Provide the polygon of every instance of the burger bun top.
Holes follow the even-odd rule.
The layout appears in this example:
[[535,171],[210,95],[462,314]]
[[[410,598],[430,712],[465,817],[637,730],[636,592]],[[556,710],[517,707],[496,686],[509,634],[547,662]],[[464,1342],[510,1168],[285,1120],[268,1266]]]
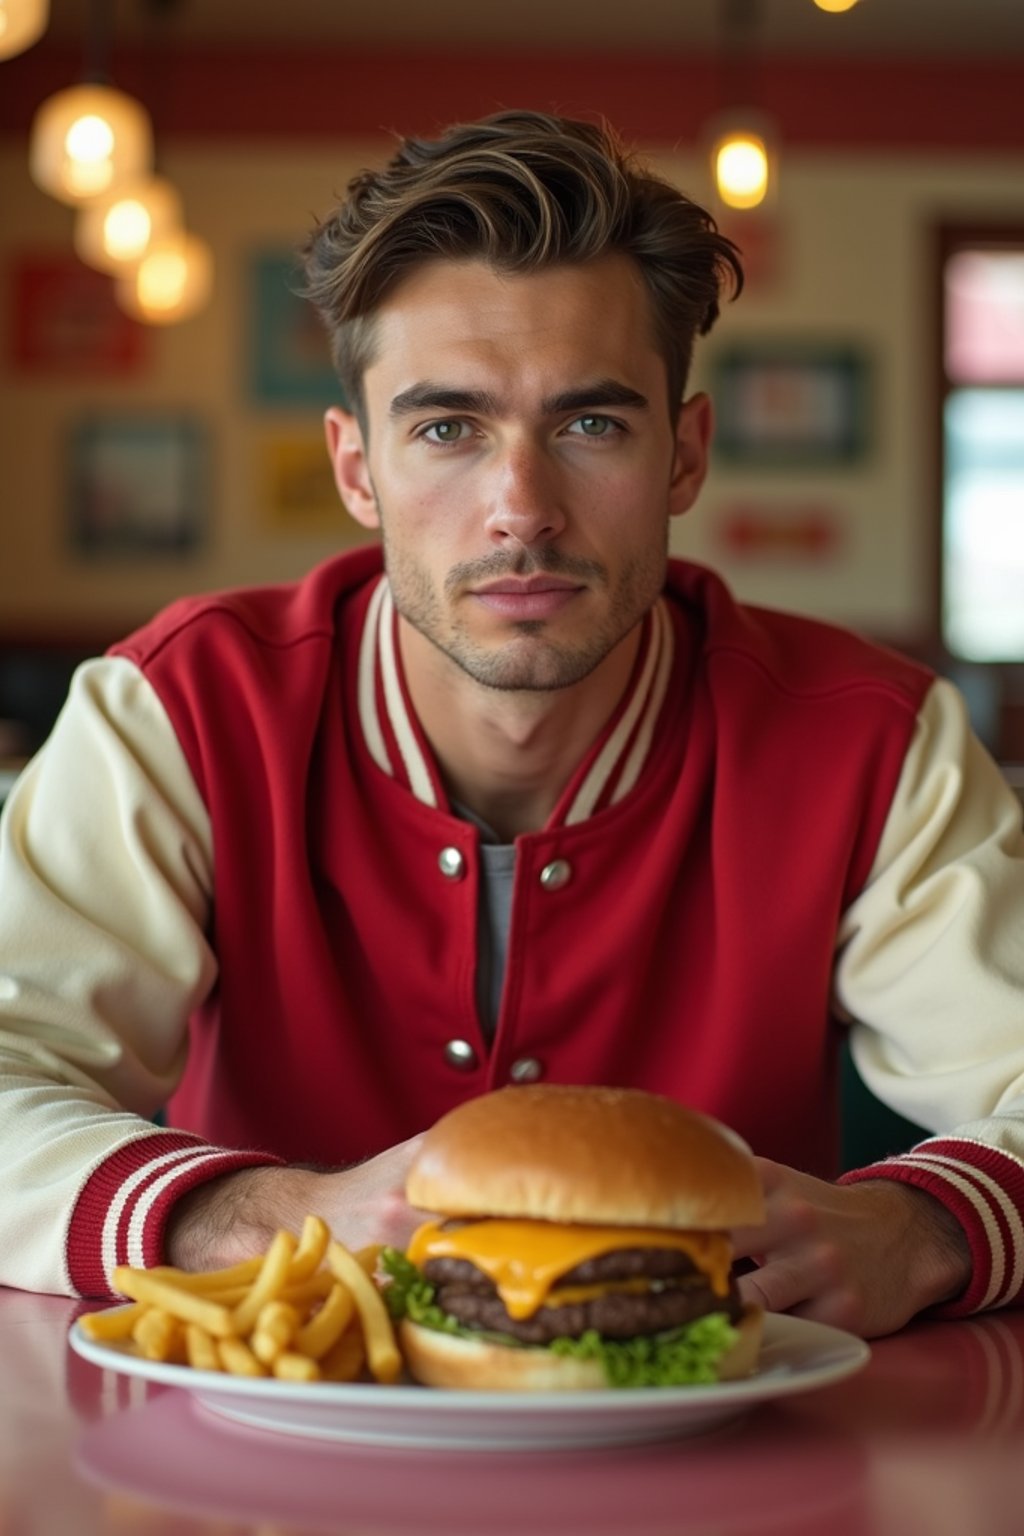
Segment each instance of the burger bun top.
[[764,1213],[761,1185],[751,1151],[744,1141],[720,1122],[663,1096],[632,1089],[538,1084],[505,1088],[468,1100],[441,1118],[425,1135],[407,1178],[406,1197],[414,1207],[447,1216],[504,1218],[710,1231],[761,1223]]

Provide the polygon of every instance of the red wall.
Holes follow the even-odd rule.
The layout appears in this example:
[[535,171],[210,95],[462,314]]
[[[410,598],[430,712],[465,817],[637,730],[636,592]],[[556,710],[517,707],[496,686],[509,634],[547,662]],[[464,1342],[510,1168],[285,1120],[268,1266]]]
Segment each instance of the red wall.
[[[117,52],[111,64],[113,81],[148,102],[160,134],[320,139],[393,132],[430,132],[447,123],[515,105],[589,117],[602,113],[630,138],[663,146],[694,141],[707,117],[721,107],[719,61],[690,55],[480,52],[462,54],[333,47],[319,49],[161,48],[159,53]],[[1024,149],[1024,61],[938,59],[878,61],[795,58],[764,60],[759,70],[759,105],[776,117],[785,142],[834,149],[1017,151]],[[34,110],[49,93],[81,79],[81,53],[45,43],[0,66],[0,132],[26,132]]]

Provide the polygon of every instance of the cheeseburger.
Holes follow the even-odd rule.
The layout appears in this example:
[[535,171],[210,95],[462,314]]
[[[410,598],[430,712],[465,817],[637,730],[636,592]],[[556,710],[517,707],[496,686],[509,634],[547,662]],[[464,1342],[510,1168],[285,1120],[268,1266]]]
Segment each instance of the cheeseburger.
[[741,1305],[731,1274],[729,1228],[763,1221],[761,1188],[751,1153],[744,1142],[718,1122],[663,1097],[635,1090],[548,1085],[506,1088],[468,1101],[442,1118],[426,1133],[405,1185],[409,1203],[435,1216],[415,1231],[406,1254],[386,1250],[387,1294],[411,1375],[435,1387],[534,1391],[700,1383],[747,1375],[755,1366],[760,1339],[761,1311]]

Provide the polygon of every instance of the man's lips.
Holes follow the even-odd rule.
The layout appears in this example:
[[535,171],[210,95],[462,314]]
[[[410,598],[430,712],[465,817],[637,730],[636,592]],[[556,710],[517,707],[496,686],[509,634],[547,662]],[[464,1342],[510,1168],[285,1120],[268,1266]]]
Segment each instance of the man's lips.
[[529,577],[502,577],[475,589],[472,595],[491,610],[506,617],[525,619],[538,619],[550,617],[559,612],[578,594],[585,589],[580,583],[553,576],[539,574]]
[[478,595],[486,595],[497,592],[518,595],[540,591],[578,590],[580,583],[568,579],[542,573],[525,577],[506,576],[499,578],[476,589]]

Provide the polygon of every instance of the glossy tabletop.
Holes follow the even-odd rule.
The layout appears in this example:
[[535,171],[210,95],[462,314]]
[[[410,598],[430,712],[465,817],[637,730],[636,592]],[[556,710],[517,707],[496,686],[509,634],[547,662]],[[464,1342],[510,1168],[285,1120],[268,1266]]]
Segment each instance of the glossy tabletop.
[[294,1536],[321,1532],[349,1536],[618,1536],[769,1536],[1018,1536],[1024,1528],[1024,1311],[958,1324],[920,1324],[875,1345],[868,1367],[843,1382],[755,1408],[727,1426],[676,1441],[589,1451],[515,1452],[363,1448],[252,1429],[214,1417],[187,1393],[100,1369],[70,1352],[67,1329],[81,1308],[65,1300],[0,1290],[0,1531],[6,1536],[122,1536],[133,1531],[160,1536]]

